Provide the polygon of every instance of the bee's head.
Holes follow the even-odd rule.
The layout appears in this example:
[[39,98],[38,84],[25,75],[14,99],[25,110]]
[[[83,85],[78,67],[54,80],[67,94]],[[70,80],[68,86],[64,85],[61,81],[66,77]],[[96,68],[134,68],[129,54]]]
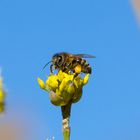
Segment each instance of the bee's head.
[[54,55],[53,54],[52,60],[45,64],[46,65],[42,68],[44,69],[49,63],[53,63],[52,64],[56,69],[60,67],[61,66],[63,62],[63,58],[62,54],[58,53]]
[[63,60],[63,58],[61,54],[57,53],[58,54],[53,55],[52,60],[53,65],[57,68],[58,67],[60,67],[63,62],[62,58]]

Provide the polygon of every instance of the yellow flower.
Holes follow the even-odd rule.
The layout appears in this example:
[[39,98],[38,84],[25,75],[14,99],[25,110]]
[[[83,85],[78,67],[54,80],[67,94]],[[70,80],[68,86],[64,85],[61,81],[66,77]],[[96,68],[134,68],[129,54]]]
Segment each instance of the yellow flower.
[[3,81],[1,76],[0,79],[0,113],[4,111],[4,103],[5,97],[5,93],[3,89]]
[[49,92],[51,103],[57,106],[62,106],[66,105],[71,102],[72,103],[78,102],[80,99],[82,95],[82,89],[84,85],[88,83],[89,77],[91,75],[87,74],[86,74],[84,78],[79,77],[81,76],[76,76],[75,78],[75,74],[68,74],[60,70],[57,75],[50,75],[46,81],[46,83],[44,82],[39,78],[38,79],[38,83],[42,89],[48,92]]

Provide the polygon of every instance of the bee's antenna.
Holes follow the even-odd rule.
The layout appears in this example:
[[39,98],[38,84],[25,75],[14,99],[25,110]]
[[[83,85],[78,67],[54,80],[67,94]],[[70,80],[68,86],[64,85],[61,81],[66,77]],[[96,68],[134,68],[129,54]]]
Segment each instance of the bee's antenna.
[[53,61],[50,61],[44,65],[43,70],[44,70],[47,65]]

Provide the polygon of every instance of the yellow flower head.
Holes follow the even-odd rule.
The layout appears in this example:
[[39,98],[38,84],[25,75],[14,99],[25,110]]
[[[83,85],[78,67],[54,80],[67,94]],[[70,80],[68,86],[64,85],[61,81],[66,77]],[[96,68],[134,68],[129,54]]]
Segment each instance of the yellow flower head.
[[3,89],[3,81],[1,76],[0,79],[0,113],[4,111],[4,103],[5,97],[5,93]]
[[38,79],[38,83],[42,89],[48,92],[49,92],[51,103],[57,106],[63,106],[71,102],[72,103],[78,102],[80,99],[82,95],[82,89],[84,85],[88,83],[89,77],[91,75],[87,74],[86,74],[84,78],[79,77],[81,76],[76,76],[75,78],[75,74],[68,74],[60,70],[57,75],[50,75],[46,81],[46,83],[44,83],[39,77]]

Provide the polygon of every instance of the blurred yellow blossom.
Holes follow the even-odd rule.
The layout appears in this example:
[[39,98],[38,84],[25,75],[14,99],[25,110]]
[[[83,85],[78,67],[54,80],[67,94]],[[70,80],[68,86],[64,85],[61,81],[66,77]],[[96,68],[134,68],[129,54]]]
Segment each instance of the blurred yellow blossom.
[[0,78],[0,113],[4,111],[4,105],[5,93],[3,89],[3,80],[1,76]]
[[88,83],[89,78],[90,74],[86,74],[84,78],[79,77],[81,76],[76,76],[76,78],[74,73],[72,74],[63,72],[60,70],[57,75],[55,75],[51,74],[46,81],[46,83],[42,81],[39,77],[38,79],[38,83],[42,89],[48,92],[49,92],[51,103],[57,106],[63,106],[69,104],[70,102],[73,103],[78,102],[80,99],[82,95],[82,89],[84,85]]

